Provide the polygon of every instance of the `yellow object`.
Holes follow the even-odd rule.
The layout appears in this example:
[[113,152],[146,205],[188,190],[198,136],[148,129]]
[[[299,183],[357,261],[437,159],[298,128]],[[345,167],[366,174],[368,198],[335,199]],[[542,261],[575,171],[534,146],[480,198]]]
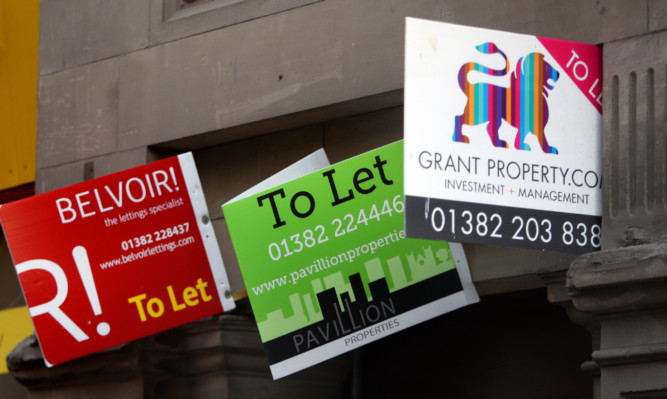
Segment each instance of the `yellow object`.
[[6,361],[6,357],[14,348],[18,343],[33,333],[34,329],[27,307],[24,306],[0,311],[0,375],[8,372]]
[[35,181],[35,157],[37,114],[38,49],[39,0],[0,0],[0,191]]

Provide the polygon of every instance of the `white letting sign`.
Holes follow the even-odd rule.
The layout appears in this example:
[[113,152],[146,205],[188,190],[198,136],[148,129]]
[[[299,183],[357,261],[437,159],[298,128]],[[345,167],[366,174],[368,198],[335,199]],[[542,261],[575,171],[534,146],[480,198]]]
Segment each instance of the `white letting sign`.
[[601,109],[602,93],[600,49],[593,45],[408,18],[406,32],[405,121],[405,167],[406,233],[411,237],[577,253],[599,250],[601,242]]

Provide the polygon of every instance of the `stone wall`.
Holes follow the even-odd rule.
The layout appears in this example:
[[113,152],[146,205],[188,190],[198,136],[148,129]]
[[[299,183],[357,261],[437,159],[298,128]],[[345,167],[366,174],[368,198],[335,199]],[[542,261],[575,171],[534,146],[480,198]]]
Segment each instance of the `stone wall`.
[[[494,0],[455,1],[451,0],[248,0],[240,2],[217,0],[50,0],[41,3],[38,127],[36,192],[43,192],[189,150],[193,151],[234,292],[244,288],[219,204],[315,150],[323,146],[333,163],[402,137],[404,17],[408,16],[598,44],[604,48],[604,250],[612,250],[626,244],[657,244],[653,268],[664,269],[665,200],[665,50],[666,7],[664,1]],[[362,359],[346,357],[296,377],[296,382],[271,383],[253,334],[249,309],[166,333],[168,344],[153,336],[114,353],[108,374],[100,370],[100,378],[134,385],[107,384],[84,373],[90,359],[48,371],[26,363],[19,347],[14,356],[15,376],[30,386],[34,397],[68,397],[103,392],[131,397],[206,397],[212,396],[249,397],[258,392],[291,394],[301,387],[311,394],[320,389],[344,397],[372,377]],[[565,272],[576,257],[562,254],[482,246],[465,245],[474,281],[484,299],[499,294],[549,287],[544,297],[567,308],[569,315],[592,331],[595,351],[607,328],[579,298],[584,298],[581,273],[571,272],[565,291]],[[615,398],[622,392],[634,392],[630,384],[616,391],[608,384],[619,375],[607,374],[596,353],[586,369],[602,377],[595,389],[580,395]],[[498,366],[499,381],[488,379],[489,391],[503,398],[521,390],[521,380],[514,372],[531,370],[524,365],[516,369]],[[587,339],[558,324],[534,332],[556,340],[562,330],[576,352]],[[493,351],[476,351],[473,359],[462,354],[454,361],[466,364],[493,360]],[[646,337],[656,332],[653,349],[667,343],[649,321],[642,324]],[[634,337],[626,335],[627,341],[602,339],[604,349],[632,346]],[[528,337],[517,333],[516,339],[504,341],[526,354]],[[494,325],[481,325],[476,331],[482,341],[494,337]],[[568,383],[547,368],[541,372],[554,387]],[[599,292],[623,292],[626,280],[620,279]],[[551,350],[543,362],[561,365],[566,358]],[[651,284],[663,277],[657,272],[649,278]],[[517,382],[517,387],[503,384],[503,378]],[[420,360],[402,357],[426,369]],[[592,257],[577,261],[590,266]],[[327,384],[307,384],[309,378]],[[665,370],[656,366],[647,375]],[[528,314],[515,304],[517,314]],[[573,397],[573,391],[559,397]]]

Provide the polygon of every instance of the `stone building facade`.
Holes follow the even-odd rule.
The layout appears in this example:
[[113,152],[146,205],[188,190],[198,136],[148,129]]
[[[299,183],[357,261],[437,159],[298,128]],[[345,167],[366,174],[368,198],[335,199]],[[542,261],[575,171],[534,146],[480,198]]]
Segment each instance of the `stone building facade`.
[[[481,302],[413,328],[279,381],[272,381],[247,299],[240,299],[238,309],[49,369],[45,368],[34,337],[21,343],[8,358],[12,376],[28,389],[30,398],[113,398],[394,397],[418,394],[423,397],[523,398],[667,398],[667,141],[665,136],[667,60],[667,3],[661,0],[540,1],[368,0],[50,0],[40,3],[40,33],[36,192],[43,192],[187,151],[193,151],[234,293],[245,289],[219,205],[322,146],[333,163],[402,138],[405,16],[598,44],[602,47],[604,60],[603,144],[604,203],[602,251],[581,256],[474,245],[464,246]],[[455,346],[444,344],[443,336],[458,342]]]

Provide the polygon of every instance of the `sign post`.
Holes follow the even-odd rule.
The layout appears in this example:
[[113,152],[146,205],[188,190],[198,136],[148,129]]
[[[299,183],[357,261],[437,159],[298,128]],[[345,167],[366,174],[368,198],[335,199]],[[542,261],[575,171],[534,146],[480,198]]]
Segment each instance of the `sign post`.
[[478,301],[461,246],[440,241],[406,239],[404,228],[402,141],[366,153],[223,206],[223,209],[274,379],[282,377],[444,313]]
[[522,248],[580,253],[599,250],[601,243],[601,50],[593,45],[407,18],[406,34],[405,119],[405,165],[406,235],[413,237]]
[[233,308],[235,304],[229,292],[229,285],[216,239],[210,222],[203,193],[192,155],[188,153],[0,206],[0,220],[47,365],[54,365]]

